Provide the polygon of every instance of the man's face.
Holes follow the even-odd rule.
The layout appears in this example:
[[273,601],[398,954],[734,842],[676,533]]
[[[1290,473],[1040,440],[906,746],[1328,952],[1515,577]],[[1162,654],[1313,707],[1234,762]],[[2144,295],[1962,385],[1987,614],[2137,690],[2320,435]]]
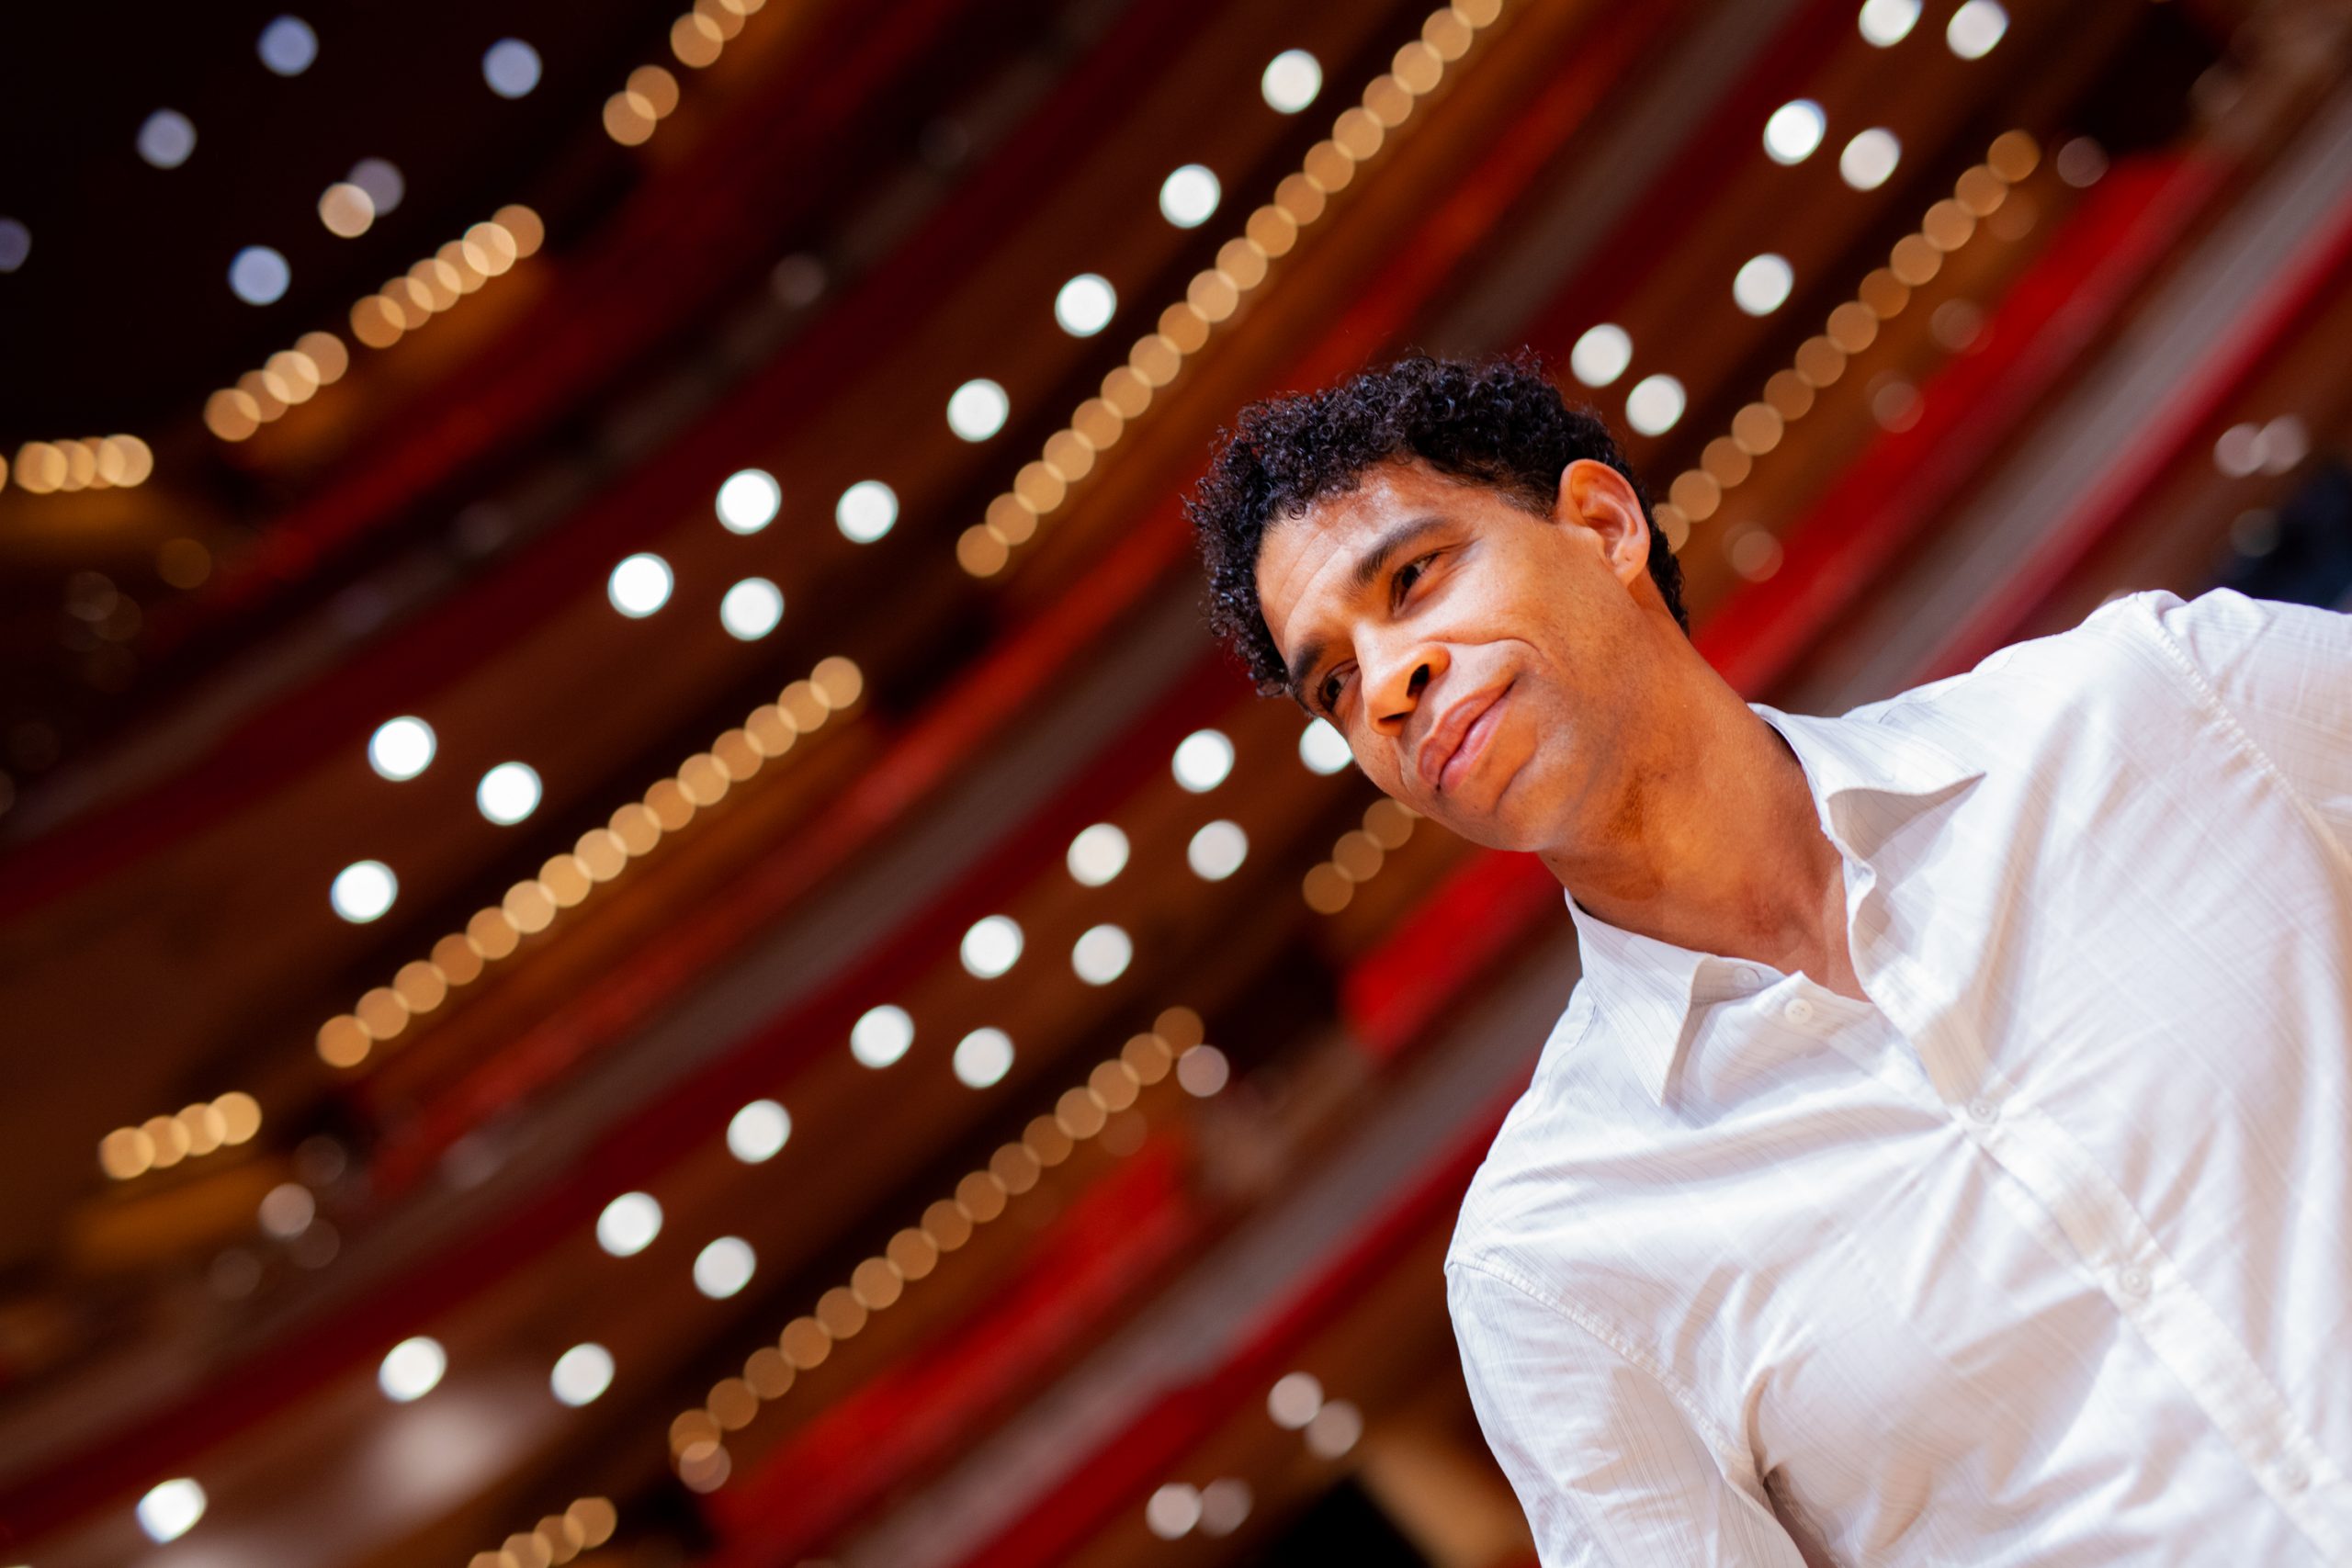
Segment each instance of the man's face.
[[1357,490],[1321,501],[1298,519],[1277,519],[1261,542],[1256,571],[1262,610],[1302,704],[1342,731],[1362,768],[1382,790],[1476,842],[1536,852],[1611,833],[1637,796],[1642,715],[1658,670],[1658,624],[1675,629],[1646,576],[1647,532],[1630,486],[1604,465],[1580,460],[1565,472],[1553,516],[1544,519],[1491,488],[1452,480],[1418,463],[1389,463],[1369,471]]

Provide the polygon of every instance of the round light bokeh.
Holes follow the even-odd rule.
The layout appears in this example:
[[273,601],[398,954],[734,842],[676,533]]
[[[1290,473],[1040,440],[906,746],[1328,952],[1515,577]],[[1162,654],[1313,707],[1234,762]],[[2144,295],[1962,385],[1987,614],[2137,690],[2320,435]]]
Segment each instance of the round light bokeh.
[[1104,329],[1116,315],[1116,292],[1106,277],[1089,272],[1069,278],[1057,292],[1053,309],[1057,326],[1073,337],[1091,337]]
[[1165,220],[1180,229],[1197,228],[1214,215],[1221,197],[1221,187],[1216,175],[1203,164],[1193,164],[1181,166],[1167,176],[1159,191],[1159,207]]
[[393,905],[398,892],[397,878],[389,867],[379,861],[365,860],[348,865],[336,874],[330,887],[330,905],[340,918],[354,924],[369,923],[384,915]]
[[280,76],[292,76],[303,73],[316,59],[318,43],[315,32],[303,19],[290,15],[281,15],[266,26],[257,41],[257,52],[265,66]]
[[865,479],[853,484],[842,493],[835,509],[837,527],[842,535],[857,544],[874,543],[888,534],[899,517],[899,502],[892,489],[878,479]]
[[134,1513],[142,1532],[156,1544],[168,1543],[185,1535],[203,1517],[209,1500],[200,1483],[189,1478],[176,1478],[161,1483],[149,1490],[135,1506]]
[[1274,56],[1261,73],[1261,93],[1267,104],[1281,114],[1295,114],[1309,107],[1319,94],[1323,84],[1323,71],[1316,56],[1303,49],[1289,49]]
[[284,296],[290,285],[290,268],[285,255],[268,246],[248,246],[239,251],[232,259],[229,272],[230,288],[239,299],[257,307],[274,303]]
[[379,1384],[385,1396],[395,1403],[412,1403],[437,1387],[448,1366],[446,1351],[437,1339],[419,1336],[402,1341],[387,1353],[379,1366]]
[[1852,137],[1840,154],[1839,172],[1842,179],[1851,187],[1861,192],[1875,189],[1885,183],[1900,164],[1900,142],[1892,132],[1883,128],[1871,128]]
[[1216,789],[1229,775],[1235,761],[1235,750],[1228,737],[1214,728],[1199,730],[1185,738],[1176,748],[1171,760],[1171,770],[1179,784],[1189,793],[1201,794]]
[[910,1013],[896,1005],[883,1004],[869,1010],[852,1026],[850,1046],[853,1056],[864,1066],[877,1069],[888,1066],[900,1060],[910,1047],[916,1032]]
[[1159,1539],[1172,1540],[1187,1535],[1200,1521],[1202,1507],[1200,1492],[1186,1483],[1169,1483],[1159,1487],[1147,1502],[1145,1513],[1148,1529]]
[[1865,0],[1858,14],[1858,28],[1864,39],[1874,47],[1888,48],[1903,40],[1915,28],[1922,10],[1921,0]]
[[1213,882],[1225,880],[1238,871],[1247,859],[1248,844],[1244,829],[1230,820],[1216,820],[1205,825],[1195,833],[1187,847],[1187,862],[1193,873],[1204,880]]
[[1819,146],[1826,132],[1826,116],[1819,103],[1802,98],[1784,103],[1767,119],[1763,134],[1763,144],[1770,159],[1783,165],[1793,165],[1810,156]]
[[752,641],[766,637],[779,626],[786,607],[781,589],[771,580],[753,576],[733,584],[722,598],[719,614],[724,629],[738,640]]
[[1342,734],[1327,720],[1317,718],[1309,723],[1301,733],[1298,747],[1301,761],[1312,773],[1327,776],[1344,771],[1353,761],[1352,752]]
[[141,158],[156,168],[171,169],[182,165],[194,152],[197,139],[195,128],[187,116],[175,109],[165,108],[153,111],[141,125],[135,144]]
[[1097,823],[1082,830],[1072,839],[1067,853],[1067,864],[1072,877],[1081,885],[1091,887],[1105,886],[1123,871],[1130,856],[1129,840],[1122,829],[1109,823]]
[[952,1065],[955,1077],[967,1087],[978,1089],[992,1087],[1007,1075],[1014,1058],[1013,1043],[1004,1031],[984,1026],[967,1034],[955,1049]]
[[485,52],[482,62],[483,77],[492,92],[510,100],[525,97],[540,83],[543,63],[537,51],[525,40],[510,38],[494,42]]
[[608,1390],[616,1371],[613,1356],[603,1345],[586,1341],[569,1349],[556,1360],[550,1373],[550,1389],[557,1400],[569,1406],[581,1407],[592,1403]]
[[782,499],[781,485],[769,472],[755,468],[740,470],[722,482],[716,495],[716,513],[725,529],[740,536],[752,535],[767,527],[779,513]]
[[380,157],[368,157],[356,163],[346,176],[348,182],[358,186],[368,194],[378,215],[388,215],[398,208],[404,197],[405,186],[403,177],[396,165]]
[[1083,982],[1094,986],[1105,986],[1118,979],[1128,969],[1133,958],[1133,941],[1121,927],[1106,923],[1089,928],[1074,943],[1071,955],[1072,969]]
[[1587,330],[1570,349],[1570,371],[1583,385],[1597,388],[1608,386],[1617,380],[1629,367],[1634,350],[1630,336],[1623,329],[1612,323],[1600,323]]
[[1023,947],[1023,934],[1019,924],[1005,915],[989,915],[975,922],[962,937],[958,953],[966,970],[978,978],[995,978],[1008,972],[1019,959]]
[[671,597],[674,584],[673,572],[664,558],[648,551],[628,556],[614,568],[608,579],[608,599],[616,610],[628,618],[645,618],[661,610]]
[[664,1217],[659,1202],[650,1195],[641,1191],[631,1191],[613,1199],[600,1213],[595,1228],[596,1238],[601,1248],[615,1258],[628,1258],[642,1252],[659,1236]]
[[1674,377],[1657,373],[1636,383],[1626,398],[1625,415],[1629,427],[1645,435],[1657,436],[1671,429],[1680,420],[1688,401],[1681,383]]
[[1793,270],[1785,257],[1768,252],[1750,258],[1735,276],[1732,290],[1736,304],[1745,313],[1757,317],[1767,316],[1786,302],[1793,288]]
[[1268,1393],[1268,1413],[1276,1425],[1289,1430],[1304,1429],[1323,1406],[1324,1393],[1319,1380],[1306,1371],[1294,1371],[1278,1380]]
[[737,1294],[749,1283],[756,1269],[756,1257],[751,1245],[740,1236],[722,1236],[707,1245],[697,1256],[691,1270],[697,1292],[713,1300],[723,1300]]
[[1963,60],[1976,60],[1990,52],[2004,38],[2009,22],[2006,10],[1993,0],[1967,0],[1954,13],[1947,25],[1946,40],[1951,53]]
[[759,1099],[743,1105],[729,1121],[726,1134],[726,1143],[732,1156],[746,1164],[763,1164],[784,1149],[791,1134],[791,1120],[787,1110],[775,1100]]
[[478,785],[476,795],[478,809],[485,818],[499,826],[510,826],[525,820],[537,809],[543,793],[540,776],[527,763],[506,761],[485,772]]

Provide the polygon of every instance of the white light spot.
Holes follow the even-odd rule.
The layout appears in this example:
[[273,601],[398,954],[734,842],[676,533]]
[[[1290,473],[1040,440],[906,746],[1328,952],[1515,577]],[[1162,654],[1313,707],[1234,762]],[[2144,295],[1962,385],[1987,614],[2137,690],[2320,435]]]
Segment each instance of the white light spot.
[[770,474],[759,468],[745,468],[722,482],[717,493],[716,511],[720,523],[729,532],[742,536],[756,533],[769,525],[780,512],[782,497],[780,483]]
[[904,1009],[886,1003],[869,1010],[857,1020],[850,1033],[850,1047],[854,1057],[864,1066],[877,1069],[888,1066],[903,1057],[911,1045],[915,1032],[911,1017]]
[[1313,103],[1323,85],[1323,71],[1315,55],[1302,49],[1289,49],[1276,55],[1266,66],[1261,76],[1261,92],[1268,106],[1285,115],[1298,113]]
[[779,626],[786,606],[781,590],[770,580],[755,577],[742,580],[730,587],[722,599],[719,614],[723,627],[739,640],[751,641],[766,637]]
[[756,1257],[750,1244],[738,1236],[722,1236],[711,1242],[697,1255],[692,1271],[695,1288],[709,1299],[723,1300],[737,1294],[751,1281],[756,1268]]
[[436,739],[431,727],[419,717],[405,716],[386,721],[374,731],[368,747],[368,756],[371,768],[387,781],[401,782],[417,777],[430,764],[435,753]]
[[1302,761],[1311,772],[1327,776],[1339,773],[1353,762],[1352,753],[1343,735],[1327,720],[1318,718],[1310,722],[1302,732],[1299,740],[1299,754]]
[[1801,98],[1782,104],[1767,120],[1763,137],[1764,148],[1771,161],[1783,165],[1793,165],[1810,156],[1818,147],[1826,131],[1826,116],[1819,103]]
[[1186,164],[1169,174],[1160,189],[1159,207],[1164,218],[1174,226],[1184,229],[1197,228],[1215,213],[1221,197],[1221,187],[1216,175],[1203,164]]
[[1203,1535],[1214,1538],[1227,1537],[1247,1520],[1253,1503],[1253,1495],[1247,1483],[1238,1478],[1225,1477],[1211,1483],[1201,1494],[1201,1512],[1198,1528]]
[[991,915],[976,921],[964,935],[960,944],[960,958],[967,972],[979,978],[994,978],[1009,971],[1019,959],[1024,942],[1021,927],[1008,916]]
[[1946,41],[1952,53],[1962,60],[1975,60],[1986,55],[2000,42],[2007,28],[2009,19],[2004,8],[1993,0],[1966,0],[1952,16],[1946,28]]
[[1200,794],[1215,789],[1228,776],[1235,761],[1235,747],[1226,735],[1216,729],[1201,729],[1185,738],[1173,751],[1172,771],[1179,784],[1189,793]]
[[330,890],[330,903],[337,916],[353,924],[367,924],[386,914],[397,897],[397,878],[388,866],[379,861],[367,860],[347,865],[334,878]]
[[284,296],[290,285],[290,267],[282,254],[267,246],[249,246],[238,252],[232,260],[229,273],[230,285],[237,299],[257,307],[272,304]]
[[730,1120],[726,1134],[727,1147],[737,1159],[748,1165],[763,1163],[781,1151],[790,1137],[791,1120],[786,1109],[775,1100],[763,1099],[746,1103]]
[[1733,297],[1740,310],[1758,318],[1769,314],[1785,303],[1792,289],[1793,275],[1789,262],[1780,254],[1766,253],[1751,258],[1737,270],[1733,284]]
[[1278,1380],[1270,1391],[1268,1398],[1268,1413],[1276,1425],[1289,1430],[1304,1429],[1323,1406],[1324,1393],[1318,1380],[1308,1372],[1294,1371]]
[[477,787],[477,806],[482,816],[494,824],[505,826],[522,822],[535,811],[542,796],[542,783],[535,769],[521,761],[507,761],[497,764],[484,773]]
[[257,1213],[258,1222],[266,1233],[279,1240],[289,1240],[308,1230],[316,1216],[316,1201],[309,1189],[297,1182],[284,1182],[271,1189],[259,1202]]
[[616,1372],[614,1358],[603,1345],[588,1341],[568,1349],[555,1363],[550,1375],[550,1387],[557,1400],[569,1406],[581,1407],[592,1403],[608,1390]]
[[1204,826],[1193,836],[1187,848],[1187,863],[1197,876],[1212,883],[1224,880],[1238,871],[1246,859],[1248,845],[1243,829],[1229,820],[1216,820]]
[[664,1218],[659,1202],[647,1192],[631,1191],[613,1199],[601,1213],[594,1230],[599,1246],[611,1256],[623,1258],[641,1253],[659,1236]]
[[1153,1534],[1162,1540],[1177,1540],[1189,1533],[1199,1522],[1202,1511],[1201,1494],[1187,1483],[1170,1483],[1159,1487],[1147,1502],[1145,1522]]
[[986,1027],[972,1031],[959,1042],[953,1055],[953,1069],[956,1077],[966,1085],[976,1089],[989,1088],[1002,1079],[1012,1063],[1014,1052],[1011,1038],[1001,1030]]
[[136,142],[137,150],[143,160],[159,168],[177,168],[191,155],[196,144],[196,130],[188,118],[175,109],[164,108],[151,114],[141,127]]
[[1230,1062],[1221,1050],[1212,1045],[1201,1044],[1185,1053],[1177,1064],[1176,1074],[1181,1086],[1195,1097],[1207,1098],[1220,1092],[1229,1080]]
[[300,73],[314,62],[317,52],[317,38],[311,27],[300,18],[286,14],[276,18],[265,28],[257,42],[257,51],[264,64],[276,74],[290,77]]
[[1088,827],[1074,837],[1068,850],[1067,862],[1070,875],[1081,885],[1091,887],[1104,886],[1116,877],[1126,865],[1131,849],[1126,835],[1113,824],[1102,823]]
[[437,1386],[447,1371],[447,1353],[439,1342],[428,1337],[415,1337],[400,1342],[385,1356],[379,1367],[379,1381],[382,1392],[391,1402],[406,1404],[420,1398]]
[[2300,466],[2309,455],[2311,445],[2308,432],[2302,422],[2293,414],[2284,414],[2271,420],[2261,433],[2262,465],[2266,472],[2282,476]]
[[1874,47],[1888,48],[1906,38],[1919,19],[1922,0],[1865,0],[1858,15],[1858,26],[1864,39]]
[[1589,329],[1577,340],[1570,353],[1570,371],[1586,386],[1597,388],[1607,386],[1623,375],[1630,364],[1634,349],[1628,333],[1613,323],[1601,323]]
[[852,541],[862,544],[876,542],[892,529],[899,516],[899,504],[894,491],[884,482],[868,479],[850,485],[842,493],[836,505],[836,524],[842,533]]
[[1318,1457],[1329,1460],[1340,1458],[1352,1449],[1362,1434],[1363,1422],[1360,1412],[1350,1401],[1335,1400],[1324,1405],[1305,1430],[1306,1447]]
[[362,187],[348,182],[338,182],[327,187],[316,206],[322,225],[341,238],[355,238],[366,232],[372,225],[377,215],[371,197]]
[[202,1485],[191,1479],[180,1478],[163,1482],[145,1494],[134,1508],[141,1530],[156,1544],[167,1543],[182,1537],[202,1518],[208,1503]]
[[1846,146],[1839,157],[1839,173],[1847,184],[1856,190],[1866,191],[1879,187],[1892,175],[1900,162],[1900,143],[1893,133],[1883,128],[1872,128],[1857,134]]
[[1109,323],[1116,312],[1116,292],[1107,279],[1097,274],[1088,273],[1070,277],[1057,293],[1054,309],[1055,320],[1064,332],[1075,337],[1090,337],[1102,332]]
[[952,432],[966,442],[985,441],[1001,430],[1009,415],[1009,400],[1003,388],[994,380],[982,378],[966,381],[951,395],[946,407],[946,419]]
[[508,38],[492,44],[483,56],[482,68],[485,82],[496,95],[511,100],[526,96],[540,83],[543,66],[537,51],[525,40]]
[[15,273],[28,257],[31,242],[29,231],[24,223],[16,219],[0,217],[0,273]]
[[647,551],[627,557],[614,568],[608,581],[608,598],[617,612],[631,618],[644,618],[659,611],[668,602],[674,585],[673,571],[663,558]]
[[370,157],[356,163],[345,178],[367,192],[378,215],[388,215],[400,206],[405,192],[404,179],[396,165],[385,159]]
[[1626,399],[1626,418],[1630,426],[1642,434],[1656,436],[1671,429],[1683,414],[1686,405],[1686,394],[1680,381],[1670,376],[1657,373],[1635,384]]
[[2053,161],[2054,171],[2062,181],[2076,188],[2086,188],[2104,176],[2109,166],[2109,161],[2104,150],[2097,141],[2087,136],[2078,136],[2069,140],[2059,150]]
[[1119,926],[1105,923],[1090,928],[1076,941],[1071,953],[1072,970],[1088,985],[1103,986],[1118,979],[1132,963],[1133,944],[1129,935]]

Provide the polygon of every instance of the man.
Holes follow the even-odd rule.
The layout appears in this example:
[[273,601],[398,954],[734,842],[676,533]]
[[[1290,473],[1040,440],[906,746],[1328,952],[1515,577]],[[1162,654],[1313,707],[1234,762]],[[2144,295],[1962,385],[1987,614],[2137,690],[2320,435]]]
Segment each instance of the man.
[[1553,1568],[1564,1564],[2352,1564],[2352,620],[2227,593],[2126,597],[2064,635],[2005,649],[1973,671],[1826,720],[1743,703],[1686,640],[1677,569],[1610,436],[1523,360],[1472,365],[1410,359],[1331,389],[1245,410],[1193,501],[1217,625],[1261,682],[1336,725],[1379,788],[1479,844],[1537,853],[1566,887],[1585,973],[1466,1197],[1445,1269],[1473,1403]]

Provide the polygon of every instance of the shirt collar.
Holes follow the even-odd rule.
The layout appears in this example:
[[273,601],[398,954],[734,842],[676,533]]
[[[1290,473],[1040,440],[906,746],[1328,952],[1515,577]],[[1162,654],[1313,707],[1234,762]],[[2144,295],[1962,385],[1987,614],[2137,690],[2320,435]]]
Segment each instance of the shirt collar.
[[[1853,842],[1852,796],[1868,794],[1903,803],[1894,815],[1906,818],[1983,773],[1917,736],[1867,717],[1824,718],[1786,714],[1762,704],[1749,704],[1750,709],[1785,738],[1803,767],[1826,832],[1848,860],[1867,860]],[[1614,926],[1577,906],[1571,895],[1566,899],[1577,934],[1585,984],[1592,987],[1597,1017],[1609,1019],[1608,1034],[1619,1043],[1649,1097],[1661,1105],[1690,1022],[1695,982],[1703,965],[1731,962]],[[1871,813],[1871,842],[1883,842],[1889,814]]]

